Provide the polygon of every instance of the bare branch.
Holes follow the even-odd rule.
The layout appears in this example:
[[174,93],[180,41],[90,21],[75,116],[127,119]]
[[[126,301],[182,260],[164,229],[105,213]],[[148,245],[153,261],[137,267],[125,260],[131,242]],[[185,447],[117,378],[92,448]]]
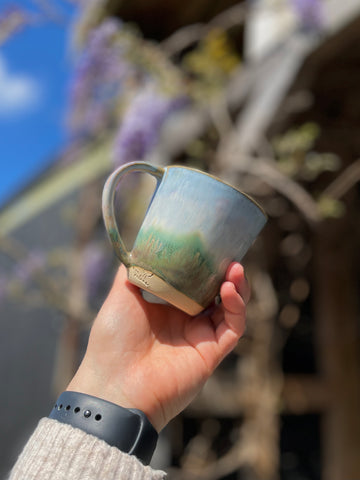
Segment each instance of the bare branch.
[[223,170],[223,174],[229,176],[235,173],[248,174],[257,177],[290,200],[304,216],[307,221],[312,225],[317,224],[322,218],[319,212],[317,204],[310,194],[298,183],[281,172],[273,161],[268,159],[256,158],[247,157],[245,162],[232,163],[232,168],[227,170]]
[[223,11],[212,19],[208,24],[208,28],[218,27],[226,30],[230,28],[244,23],[248,12],[248,5],[245,1],[234,5],[231,7]]
[[360,159],[359,159],[345,169],[323,192],[323,195],[337,199],[343,197],[360,179]]
[[198,23],[182,27],[161,43],[161,47],[170,57],[178,53],[197,42],[207,34],[211,30],[215,28],[220,28],[223,30],[227,30],[237,25],[240,25],[244,23],[246,17],[247,9],[246,3],[239,3],[222,12],[216,16],[207,24]]
[[188,25],[176,31],[172,35],[162,42],[161,47],[169,56],[172,56],[197,42],[203,36],[206,29],[204,24],[200,23],[195,23],[197,24]]
[[9,11],[2,14],[0,18],[0,45],[3,43],[13,34],[26,24],[28,20],[27,16],[24,11],[18,8],[14,8]]

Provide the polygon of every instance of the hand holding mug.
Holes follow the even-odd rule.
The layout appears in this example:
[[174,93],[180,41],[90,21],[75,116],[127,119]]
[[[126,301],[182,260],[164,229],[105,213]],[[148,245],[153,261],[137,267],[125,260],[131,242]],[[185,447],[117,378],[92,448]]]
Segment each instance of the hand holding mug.
[[227,269],[226,278],[220,290],[223,303],[195,317],[190,316],[173,306],[149,303],[144,300],[138,288],[128,281],[125,266],[120,267],[111,290],[92,327],[86,353],[78,371],[67,389],[95,396],[127,408],[137,408],[144,412],[158,432],[174,417],[188,405],[220,362],[234,347],[243,333],[245,326],[245,305],[251,294],[245,278],[242,266],[233,262]]

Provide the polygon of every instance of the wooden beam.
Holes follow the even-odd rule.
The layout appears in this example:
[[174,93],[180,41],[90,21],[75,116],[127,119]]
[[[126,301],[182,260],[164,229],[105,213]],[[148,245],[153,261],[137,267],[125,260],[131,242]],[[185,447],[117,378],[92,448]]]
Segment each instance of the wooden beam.
[[329,480],[360,479],[360,457],[359,453],[360,437],[360,351],[358,287],[357,269],[358,255],[358,239],[355,227],[359,213],[353,209],[352,213],[338,221],[327,221],[317,233],[314,252],[314,292],[317,333],[317,346],[319,366],[327,385],[328,403],[323,422],[323,451],[324,465],[323,478]]
[[76,162],[54,168],[54,170],[26,191],[17,197],[7,206],[0,213],[0,235],[9,235],[15,230],[35,217],[54,204],[93,180],[99,178],[110,170],[111,166],[111,160],[109,144],[105,142],[98,145],[89,145],[81,151],[80,158]]

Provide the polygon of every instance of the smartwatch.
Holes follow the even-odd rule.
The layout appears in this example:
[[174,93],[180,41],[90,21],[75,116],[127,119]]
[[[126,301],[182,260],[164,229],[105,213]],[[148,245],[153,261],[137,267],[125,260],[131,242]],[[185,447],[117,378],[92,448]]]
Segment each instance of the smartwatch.
[[155,429],[142,411],[137,409],[128,409],[102,399],[82,393],[66,391],[60,395],[49,416],[49,418],[65,423],[82,430],[103,440],[111,446],[115,446],[122,451],[136,456],[142,463],[149,464],[156,446],[158,435]]

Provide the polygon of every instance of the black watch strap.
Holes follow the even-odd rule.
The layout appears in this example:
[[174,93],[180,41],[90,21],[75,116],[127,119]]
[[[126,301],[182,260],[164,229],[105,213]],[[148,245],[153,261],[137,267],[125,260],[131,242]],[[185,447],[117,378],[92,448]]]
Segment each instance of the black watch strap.
[[127,409],[115,404],[96,397],[81,393],[69,391],[65,391],[59,397],[48,418],[54,419],[80,429],[101,439],[124,452],[135,455],[138,458],[145,464],[149,464],[156,446],[158,435],[155,429],[142,411],[135,409]]

